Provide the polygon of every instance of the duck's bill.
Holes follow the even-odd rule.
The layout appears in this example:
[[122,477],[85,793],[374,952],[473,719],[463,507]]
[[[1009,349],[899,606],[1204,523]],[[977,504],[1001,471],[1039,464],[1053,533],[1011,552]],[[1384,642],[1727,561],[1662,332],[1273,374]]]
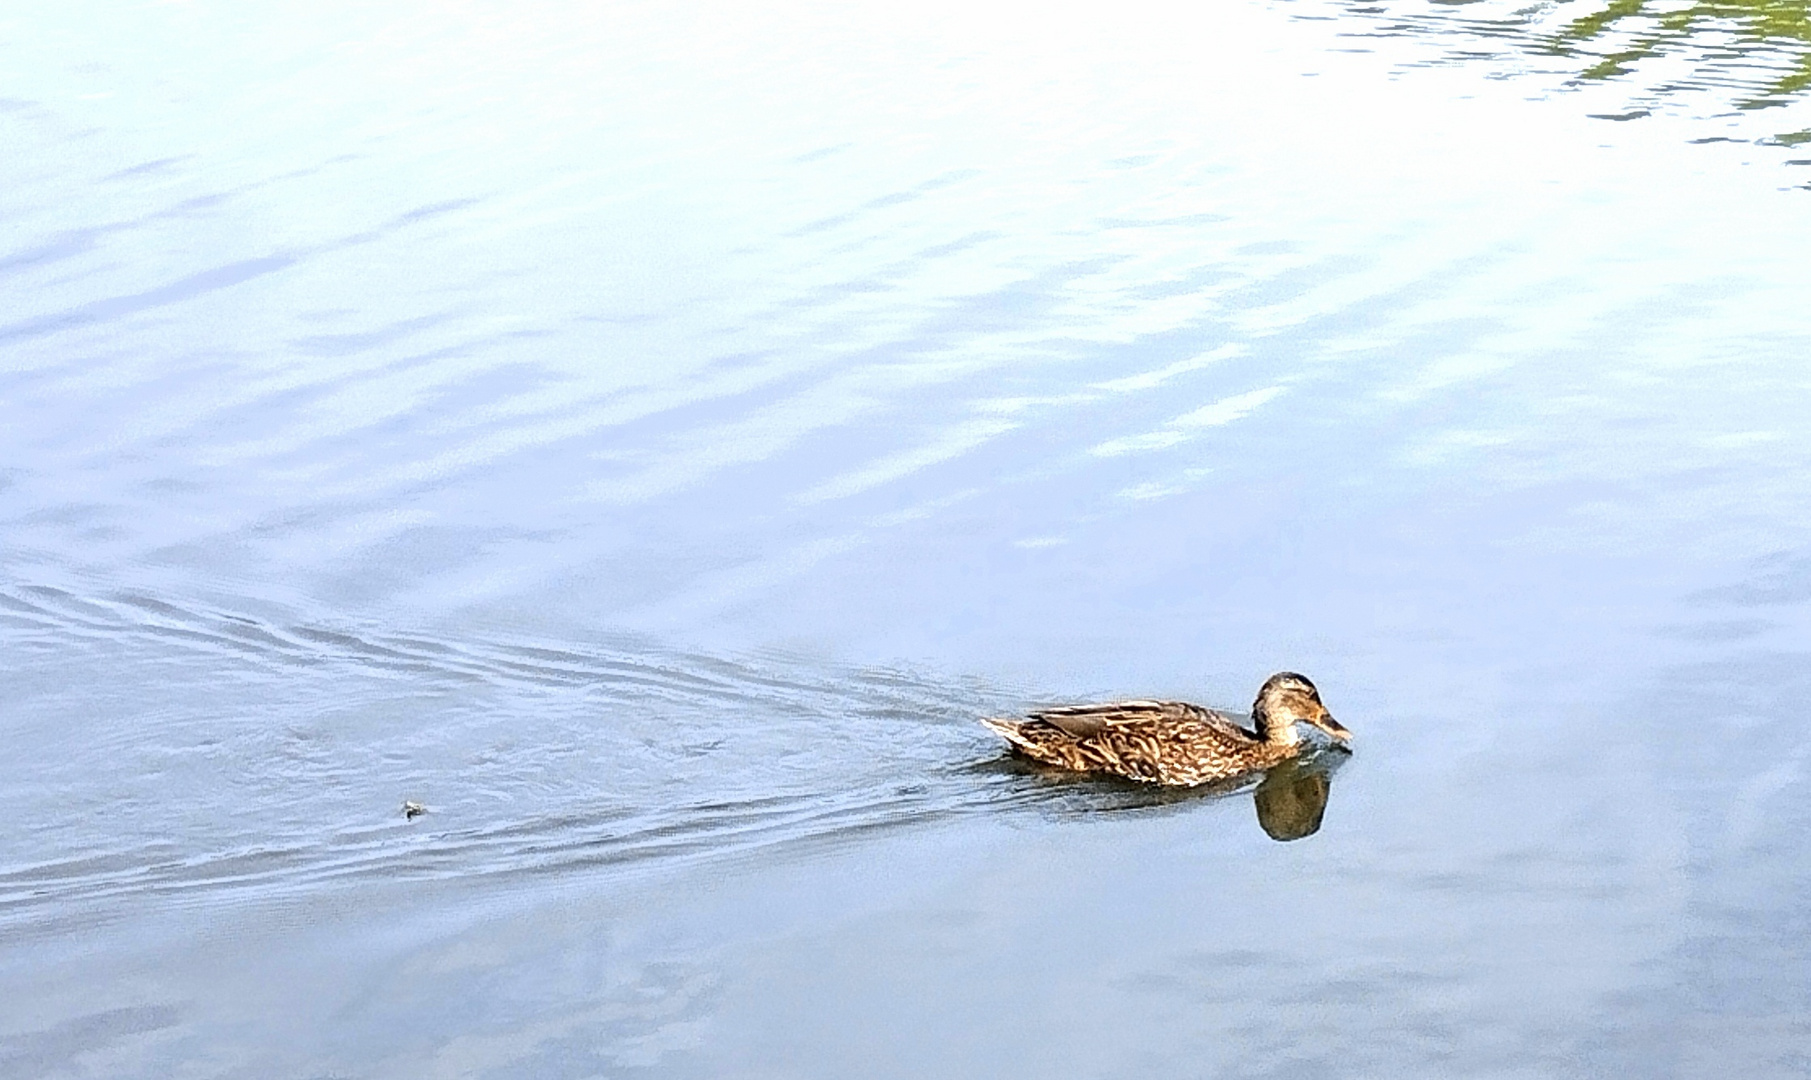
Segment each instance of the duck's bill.
[[1325,732],[1334,739],[1343,743],[1351,741],[1352,733],[1328,714],[1324,714],[1310,722]]

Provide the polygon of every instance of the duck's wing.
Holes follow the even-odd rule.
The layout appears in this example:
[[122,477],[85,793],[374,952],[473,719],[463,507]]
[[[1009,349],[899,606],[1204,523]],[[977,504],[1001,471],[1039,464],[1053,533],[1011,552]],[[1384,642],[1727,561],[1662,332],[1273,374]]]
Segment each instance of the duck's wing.
[[1141,700],[1059,707],[1030,713],[1027,719],[1047,723],[1078,739],[1097,736],[1112,729],[1151,725],[1162,726],[1187,721],[1206,725],[1231,738],[1249,740],[1253,734],[1238,726],[1228,715],[1184,702]]

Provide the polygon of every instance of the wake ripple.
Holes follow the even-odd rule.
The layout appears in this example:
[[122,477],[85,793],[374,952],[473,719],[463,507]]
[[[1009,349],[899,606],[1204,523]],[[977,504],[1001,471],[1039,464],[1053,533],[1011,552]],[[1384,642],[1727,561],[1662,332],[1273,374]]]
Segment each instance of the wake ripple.
[[[1116,785],[1057,783],[1007,759],[973,719],[1026,705],[1021,696],[979,683],[937,683],[903,670],[738,661],[620,641],[607,646],[461,640],[250,617],[127,591],[91,598],[46,585],[0,589],[0,636],[66,673],[26,706],[27,757],[39,778],[16,808],[36,846],[0,870],[0,929],[47,928],[109,917],[127,903],[208,904],[230,897],[279,896],[362,881],[520,878],[717,857],[781,847],[849,843],[877,832],[999,812],[1085,813],[1175,805],[1175,795]],[[166,685],[95,692],[80,676],[98,649],[108,671],[170,672],[201,688],[150,708],[143,700],[173,693]],[[430,813],[405,822],[399,800],[425,791]],[[33,717],[62,721],[49,724],[59,742],[30,740]]]

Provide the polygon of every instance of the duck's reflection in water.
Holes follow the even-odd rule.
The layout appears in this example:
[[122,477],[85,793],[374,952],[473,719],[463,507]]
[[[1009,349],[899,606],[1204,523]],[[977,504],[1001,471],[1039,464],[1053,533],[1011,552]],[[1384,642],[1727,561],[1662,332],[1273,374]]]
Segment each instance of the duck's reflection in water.
[[1253,792],[1258,822],[1266,834],[1276,841],[1292,841],[1312,835],[1320,829],[1330,793],[1332,773],[1347,756],[1344,752],[1334,751],[1306,759],[1298,758],[1286,761],[1269,770]]
[[1342,747],[1333,746],[1284,761],[1264,772],[1193,787],[1173,787],[1110,779],[1082,777],[1071,771],[1041,765],[1016,756],[1001,758],[980,767],[1042,778],[1050,785],[1031,795],[1034,801],[1063,813],[1088,814],[1179,809],[1198,800],[1231,797],[1249,791],[1252,795],[1259,825],[1268,836],[1282,843],[1314,835],[1321,827],[1330,796],[1332,776],[1352,755]]

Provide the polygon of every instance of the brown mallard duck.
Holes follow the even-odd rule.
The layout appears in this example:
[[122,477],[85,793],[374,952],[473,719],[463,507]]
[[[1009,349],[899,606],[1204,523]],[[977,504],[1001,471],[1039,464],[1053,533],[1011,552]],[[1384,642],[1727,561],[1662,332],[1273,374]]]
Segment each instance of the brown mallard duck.
[[985,718],[981,723],[1006,738],[1014,750],[1040,762],[1083,772],[1111,774],[1142,782],[1193,786],[1268,768],[1296,756],[1311,745],[1297,728],[1305,722],[1344,744],[1352,734],[1330,716],[1312,682],[1297,673],[1283,672],[1271,676],[1261,687],[1251,711],[1252,731],[1240,726],[1228,715],[1188,703],[1141,700],[1063,707],[1033,712],[1023,719]]

